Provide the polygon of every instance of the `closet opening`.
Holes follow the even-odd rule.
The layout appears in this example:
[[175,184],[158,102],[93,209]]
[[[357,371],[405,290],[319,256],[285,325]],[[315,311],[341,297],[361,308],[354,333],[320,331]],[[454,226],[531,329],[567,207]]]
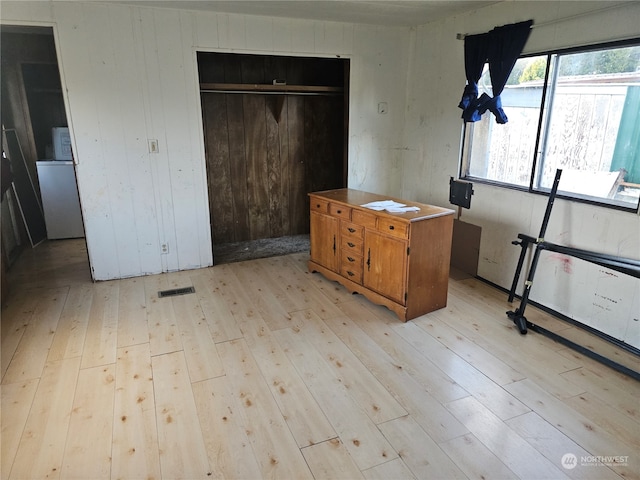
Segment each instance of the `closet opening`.
[[214,264],[263,257],[308,250],[309,218],[308,192],[347,187],[349,59],[198,52],[198,65],[203,121]]

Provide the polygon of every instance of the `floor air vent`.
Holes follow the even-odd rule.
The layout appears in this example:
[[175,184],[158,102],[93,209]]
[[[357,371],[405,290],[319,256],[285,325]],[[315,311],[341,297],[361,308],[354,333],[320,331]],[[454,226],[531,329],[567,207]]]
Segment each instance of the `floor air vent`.
[[158,292],[158,296],[159,298],[171,296],[185,295],[186,294],[195,293],[195,289],[191,286],[192,287],[186,287],[182,288],[172,289],[161,291]]

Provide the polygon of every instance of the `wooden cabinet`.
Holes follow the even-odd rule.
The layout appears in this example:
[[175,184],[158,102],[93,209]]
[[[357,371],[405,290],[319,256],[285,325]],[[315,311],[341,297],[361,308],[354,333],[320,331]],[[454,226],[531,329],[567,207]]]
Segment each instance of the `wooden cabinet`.
[[406,281],[406,275],[407,253],[408,249],[406,241],[374,231],[368,231],[365,245],[366,265],[363,284],[364,286],[385,296],[398,303],[404,303],[404,297],[407,288]]
[[[310,227],[311,255],[308,267],[310,271],[322,273],[325,277],[338,282],[352,292],[361,293],[372,302],[386,306],[398,315],[401,320],[405,321],[446,306],[453,223],[453,210],[350,189],[340,189],[310,193]],[[361,205],[380,200],[394,200],[406,205],[419,207],[420,211],[401,213],[371,210]]]
[[335,272],[338,272],[339,258],[338,251],[339,233],[338,229],[339,223],[338,219],[327,215],[311,212],[310,224],[311,228],[310,240],[311,248],[311,260],[318,263]]

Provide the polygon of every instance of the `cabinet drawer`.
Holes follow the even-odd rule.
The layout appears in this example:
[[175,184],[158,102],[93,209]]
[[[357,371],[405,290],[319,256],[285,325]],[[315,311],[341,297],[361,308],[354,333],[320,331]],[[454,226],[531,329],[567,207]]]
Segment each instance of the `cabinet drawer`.
[[362,283],[363,270],[362,267],[362,257],[354,258],[356,257],[351,257],[355,261],[350,261],[345,258],[341,264],[341,269],[340,271],[341,275],[356,283]]
[[376,229],[376,215],[374,214],[354,209],[352,213],[352,221],[357,224],[366,227]]
[[408,224],[403,222],[397,221],[390,219],[378,218],[378,231],[397,237],[403,238],[407,238],[408,234]]
[[328,213],[328,210],[329,202],[325,200],[317,198],[311,197],[310,200],[310,209],[311,211],[315,211],[321,213]]
[[358,256],[362,256],[363,252],[363,241],[361,238],[346,236],[341,236],[341,249],[344,254],[354,255]]
[[351,219],[351,208],[340,204],[329,203],[329,213],[333,216],[344,219],[349,220]]
[[360,239],[364,237],[363,236],[364,227],[354,224],[346,222],[341,222],[341,234],[346,237],[355,237]]
[[350,266],[355,269],[362,270],[363,260],[363,256],[357,255],[352,252],[342,250],[341,261],[342,265]]

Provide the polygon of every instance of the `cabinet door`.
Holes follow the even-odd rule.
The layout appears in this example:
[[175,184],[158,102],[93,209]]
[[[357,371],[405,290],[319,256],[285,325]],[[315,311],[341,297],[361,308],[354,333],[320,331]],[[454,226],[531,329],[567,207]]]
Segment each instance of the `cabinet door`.
[[402,240],[368,230],[365,232],[364,257],[364,271],[363,280],[364,286],[381,294],[401,304],[405,304],[406,280],[407,242]]
[[311,211],[310,216],[310,257],[312,261],[333,271],[338,272],[339,268],[339,240],[338,236],[339,230],[339,221],[337,218]]

